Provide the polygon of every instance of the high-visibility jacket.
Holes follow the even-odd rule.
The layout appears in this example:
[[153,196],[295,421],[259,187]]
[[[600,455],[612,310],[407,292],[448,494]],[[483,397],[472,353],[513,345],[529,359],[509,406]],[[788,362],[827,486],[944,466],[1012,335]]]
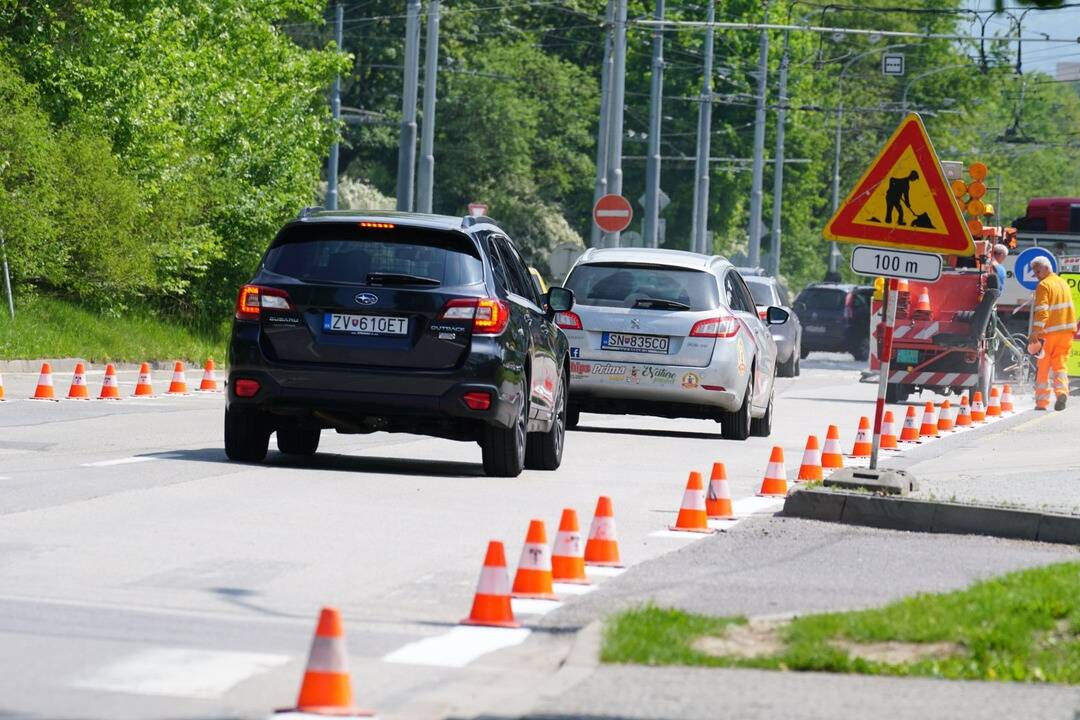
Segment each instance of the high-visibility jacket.
[[1032,338],[1036,339],[1046,334],[1068,330],[1074,333],[1076,326],[1076,317],[1070,289],[1067,282],[1054,273],[1049,273],[1038,285],[1035,292],[1035,302],[1033,309]]

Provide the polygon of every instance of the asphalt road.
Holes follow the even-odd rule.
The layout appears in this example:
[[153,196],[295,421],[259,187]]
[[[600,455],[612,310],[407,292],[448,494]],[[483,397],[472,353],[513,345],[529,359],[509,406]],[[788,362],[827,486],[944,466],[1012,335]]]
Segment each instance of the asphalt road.
[[[860,365],[835,356],[815,356],[805,362],[802,378],[778,381],[774,437],[740,443],[722,440],[714,422],[585,415],[580,430],[569,434],[563,467],[556,473],[528,471],[514,480],[483,477],[478,446],[405,435],[343,436],[325,432],[319,456],[308,462],[292,461],[273,451],[262,466],[227,463],[221,448],[222,396],[161,397],[152,400],[28,402],[37,373],[4,373],[8,400],[0,407],[0,717],[83,718],[257,718],[294,701],[319,606],[336,605],[345,617],[357,701],[387,718],[470,717],[523,700],[562,660],[572,639],[556,619],[599,604],[633,576],[595,578],[601,590],[591,597],[571,598],[551,616],[521,615],[532,634],[519,645],[484,655],[489,636],[456,637],[453,626],[468,612],[486,542],[502,538],[514,566],[530,517],[545,519],[552,539],[562,507],[575,507],[586,530],[598,494],[613,496],[623,557],[632,568],[686,547],[688,540],[653,535],[673,522],[688,472],[725,461],[735,499],[750,498],[759,487],[772,444],[783,445],[792,476],[809,432],[823,438],[828,423],[840,425],[845,451],[851,446],[860,415],[869,415],[875,387],[857,383]],[[807,552],[799,532],[761,542],[761,561],[782,565]],[[753,520],[738,528],[745,563],[756,558]],[[970,575],[1000,567],[992,553],[972,553]],[[408,663],[383,660],[404,647],[412,653]],[[121,375],[121,391],[129,395],[135,375]],[[100,384],[100,367],[88,379],[93,393]],[[169,382],[166,371],[154,374],[159,390]],[[56,376],[61,395],[68,378]]]

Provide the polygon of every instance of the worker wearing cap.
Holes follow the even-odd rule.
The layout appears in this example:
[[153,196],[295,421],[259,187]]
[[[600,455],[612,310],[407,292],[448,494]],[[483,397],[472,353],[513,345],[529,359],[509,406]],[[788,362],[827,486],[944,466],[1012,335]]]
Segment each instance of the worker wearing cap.
[[1047,410],[1050,404],[1051,388],[1056,395],[1055,410],[1063,410],[1066,406],[1069,388],[1066,362],[1076,327],[1076,316],[1068,284],[1052,271],[1049,259],[1045,256],[1038,256],[1030,262],[1031,271],[1039,281],[1035,291],[1032,328],[1028,351],[1038,356],[1035,396],[1036,410]]

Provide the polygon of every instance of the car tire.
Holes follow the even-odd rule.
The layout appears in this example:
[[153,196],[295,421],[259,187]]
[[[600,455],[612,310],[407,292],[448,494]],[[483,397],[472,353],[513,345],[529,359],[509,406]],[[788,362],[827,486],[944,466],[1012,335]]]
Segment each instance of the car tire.
[[797,353],[794,349],[789,359],[781,363],[777,363],[777,377],[795,377],[798,372],[798,363],[799,359]]
[[774,404],[773,398],[771,396],[765,413],[761,418],[755,419],[751,419],[750,426],[750,435],[756,437],[770,437],[772,429]]
[[869,357],[870,347],[869,338],[861,338],[851,350],[851,353],[855,361],[866,361]]
[[794,370],[793,377],[801,376],[801,355],[795,359],[794,366]]
[[293,425],[277,429],[277,446],[280,452],[291,455],[306,456],[310,457],[316,454],[319,444],[322,428],[299,425]]
[[556,414],[549,432],[531,433],[528,437],[525,460],[525,468],[550,471],[556,470],[561,464],[565,441],[568,404],[568,378],[564,370],[561,376],[556,402]]
[[737,411],[721,413],[721,435],[724,439],[744,441],[751,435],[751,421],[750,410],[752,399],[752,388],[753,384],[752,377],[746,391],[742,405]]
[[242,462],[260,462],[266,457],[271,429],[263,414],[257,411],[226,408],[224,420],[224,439],[226,456],[231,460]]
[[524,468],[527,440],[528,394],[524,386],[520,388],[522,400],[517,417],[512,427],[508,429],[492,426],[485,427],[481,444],[484,471],[488,476],[503,477],[518,477]]
[[567,412],[566,427],[569,429],[575,429],[579,426],[581,412],[579,408],[570,407]]
[[799,354],[801,359],[806,359],[811,351],[805,347],[800,347]]

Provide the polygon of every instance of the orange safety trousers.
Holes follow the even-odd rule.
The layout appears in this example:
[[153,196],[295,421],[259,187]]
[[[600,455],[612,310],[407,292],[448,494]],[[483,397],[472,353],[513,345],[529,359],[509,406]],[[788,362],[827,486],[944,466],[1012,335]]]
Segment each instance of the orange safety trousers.
[[1044,335],[1043,357],[1038,359],[1035,390],[1035,405],[1039,408],[1048,408],[1052,394],[1067,395],[1069,391],[1069,384],[1066,363],[1074,336],[1071,330],[1048,333]]

